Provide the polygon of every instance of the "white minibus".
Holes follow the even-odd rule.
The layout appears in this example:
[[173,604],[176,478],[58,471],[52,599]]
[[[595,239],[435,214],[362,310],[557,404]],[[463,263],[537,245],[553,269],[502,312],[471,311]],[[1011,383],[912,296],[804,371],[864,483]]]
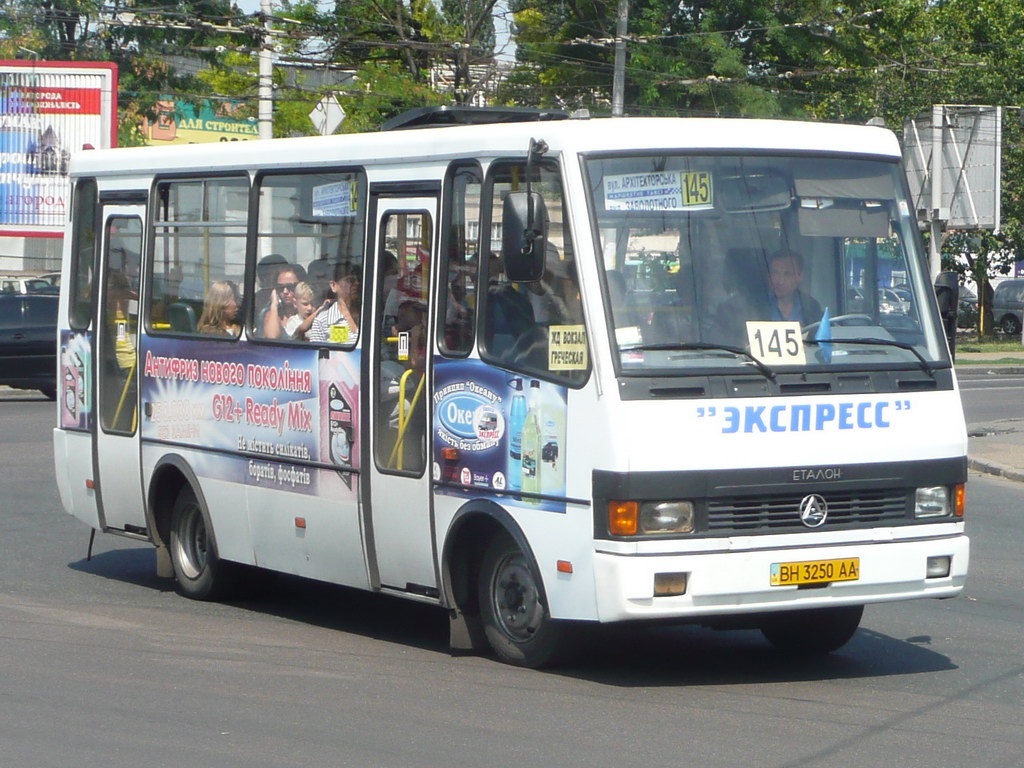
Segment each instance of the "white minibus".
[[970,554],[963,522],[966,433],[954,370],[893,133],[877,127],[736,119],[569,119],[554,112],[428,109],[374,134],[79,152],[72,159],[73,198],[65,244],[59,323],[59,417],[54,433],[55,465],[63,506],[94,530],[149,541],[156,547],[158,570],[192,598],[213,599],[235,589],[258,568],[429,602],[449,612],[452,649],[487,649],[513,665],[542,666],[563,656],[569,636],[589,623],[672,620],[757,629],[784,652],[832,652],[853,637],[866,604],[917,598],[950,598],[963,590]]

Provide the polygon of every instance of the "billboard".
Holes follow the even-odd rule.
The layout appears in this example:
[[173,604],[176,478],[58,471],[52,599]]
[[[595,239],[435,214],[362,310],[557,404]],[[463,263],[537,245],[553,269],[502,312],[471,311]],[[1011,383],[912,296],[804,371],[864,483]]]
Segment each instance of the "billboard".
[[192,143],[219,142],[258,139],[259,130],[257,121],[233,116],[239,105],[235,102],[219,102],[214,104],[207,100],[200,101],[198,105],[165,97],[158,102],[158,119],[154,122],[144,121],[143,128],[147,144],[151,146]]
[[914,205],[921,221],[939,220],[951,229],[986,230],[998,231],[1001,221],[1001,107],[985,106],[934,105],[931,112],[907,121],[904,126],[903,156]]
[[96,149],[116,146],[116,105],[117,69],[115,64],[103,62],[66,62],[0,61],[0,236],[59,236],[63,229],[70,189],[67,174],[71,154],[88,145]]

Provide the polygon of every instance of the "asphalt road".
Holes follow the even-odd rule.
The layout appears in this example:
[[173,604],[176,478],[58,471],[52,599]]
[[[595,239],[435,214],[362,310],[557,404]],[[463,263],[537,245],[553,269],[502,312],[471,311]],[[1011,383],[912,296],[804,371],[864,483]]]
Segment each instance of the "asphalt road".
[[962,395],[965,417],[969,426],[977,424],[984,424],[1007,418],[1024,418],[1024,375],[1016,374],[992,372],[981,366],[957,368],[957,375]]
[[1024,485],[972,475],[968,495],[973,567],[966,592],[956,599],[868,607],[861,630],[844,650],[820,661],[783,660],[754,632],[713,632],[696,627],[616,629],[592,633],[578,665],[555,673],[518,670],[481,657],[452,657],[446,650],[446,618],[434,608],[293,579],[282,579],[260,598],[232,604],[201,604],[176,596],[171,583],[154,577],[152,550],[121,538],[98,536],[93,560],[85,561],[89,530],[60,510],[53,479],[49,431],[55,407],[32,394],[0,401],[4,472],[0,473],[0,766],[135,768],[139,766],[351,766],[355,767],[632,766],[656,767],[894,766],[1024,766],[1024,564],[1020,555]]

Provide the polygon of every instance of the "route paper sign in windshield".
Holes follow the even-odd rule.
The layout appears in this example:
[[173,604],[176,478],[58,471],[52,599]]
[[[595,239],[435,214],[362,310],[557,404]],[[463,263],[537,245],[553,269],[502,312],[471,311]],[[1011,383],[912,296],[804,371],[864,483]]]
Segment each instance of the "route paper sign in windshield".
[[650,210],[663,211],[711,209],[714,203],[711,173],[707,171],[661,171],[604,176],[604,200],[606,210]]

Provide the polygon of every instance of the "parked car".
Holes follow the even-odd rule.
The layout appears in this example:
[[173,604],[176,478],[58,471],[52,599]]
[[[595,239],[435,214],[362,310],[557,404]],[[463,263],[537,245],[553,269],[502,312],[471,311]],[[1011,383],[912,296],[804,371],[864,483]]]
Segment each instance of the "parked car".
[[893,314],[908,314],[912,303],[908,300],[904,300],[895,290],[888,288],[878,288],[878,295],[879,309],[882,313]]
[[37,276],[29,275],[0,275],[0,294],[19,294],[30,293],[54,287],[48,280]]
[[56,365],[58,296],[50,294],[14,293],[0,294],[0,384],[22,389],[37,389],[50,399],[55,399],[57,386]]
[[977,296],[974,291],[965,286],[961,286],[959,292],[957,327],[963,329],[976,329],[978,324],[978,301]]
[[1000,328],[1005,334],[1012,336],[1020,336],[1024,325],[1024,279],[1010,279],[1002,282],[995,288],[993,298],[993,316],[996,327]]

